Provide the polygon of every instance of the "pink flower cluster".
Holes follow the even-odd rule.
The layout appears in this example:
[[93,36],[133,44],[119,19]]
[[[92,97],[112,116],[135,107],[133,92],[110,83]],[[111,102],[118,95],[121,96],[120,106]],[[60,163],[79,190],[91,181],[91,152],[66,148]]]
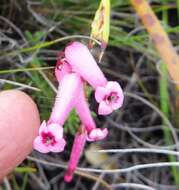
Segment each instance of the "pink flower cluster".
[[58,91],[57,94],[52,112],[48,121],[43,121],[39,129],[39,135],[35,138],[34,143],[34,149],[38,151],[43,153],[54,152],[63,152],[66,142],[63,136],[63,126],[71,110],[75,108],[80,118],[81,122],[81,126],[75,137],[73,145],[69,163],[68,168],[65,175],[65,181],[70,182],[72,178],[75,169],[78,163],[86,141],[90,141],[91,142],[101,140],[107,136],[108,132],[107,128],[101,129],[96,127],[95,123],[91,115],[89,107],[85,96],[84,89],[84,83],[85,81],[93,87],[95,91],[95,98],[99,105],[98,110],[98,114],[102,115],[106,115],[111,113],[115,110],[121,107],[124,99],[123,92],[118,82],[112,81],[107,81],[103,73],[98,66],[95,60],[89,50],[86,46],[79,42],[73,42],[67,46],[64,52],[59,55],[55,70],[55,75],[59,83]]

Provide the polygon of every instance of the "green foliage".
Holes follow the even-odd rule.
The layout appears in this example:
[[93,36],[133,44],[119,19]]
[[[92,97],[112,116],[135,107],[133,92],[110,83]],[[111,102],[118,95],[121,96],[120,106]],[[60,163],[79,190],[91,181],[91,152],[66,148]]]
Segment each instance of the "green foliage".
[[65,133],[71,133],[72,135],[76,135],[75,134],[78,129],[80,125],[80,120],[78,116],[77,115],[76,111],[73,109],[70,114],[66,122],[64,127]]
[[41,31],[37,31],[33,34],[29,31],[25,31],[26,38],[27,38],[30,45],[33,45],[40,42],[41,40],[45,35],[45,33]]
[[15,170],[16,173],[29,173],[36,172],[36,169],[31,167],[25,167],[27,166],[23,167],[16,167]]

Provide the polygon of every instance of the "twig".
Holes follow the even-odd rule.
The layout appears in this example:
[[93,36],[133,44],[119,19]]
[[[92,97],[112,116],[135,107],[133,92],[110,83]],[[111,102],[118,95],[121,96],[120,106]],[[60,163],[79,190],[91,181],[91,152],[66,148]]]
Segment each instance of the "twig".
[[139,100],[139,101],[143,101],[142,102],[150,107],[157,112],[164,121],[165,121],[166,125],[168,125],[169,128],[173,136],[174,140],[177,145],[178,141],[179,143],[178,138],[176,134],[175,130],[171,123],[161,111],[154,105],[150,103],[150,102],[143,98],[134,94],[127,92],[125,92],[125,96],[126,95],[130,97],[132,97]]

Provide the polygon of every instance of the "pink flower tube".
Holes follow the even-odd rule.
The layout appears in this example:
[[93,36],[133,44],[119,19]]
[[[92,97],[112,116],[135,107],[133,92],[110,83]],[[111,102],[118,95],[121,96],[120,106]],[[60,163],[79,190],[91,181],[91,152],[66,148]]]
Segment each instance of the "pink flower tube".
[[73,71],[80,74],[95,90],[98,86],[105,86],[107,83],[107,81],[103,73],[99,67],[98,66],[95,60],[89,50],[86,46],[79,42],[73,42],[65,47],[65,57],[67,61],[71,66]]
[[82,125],[80,129],[81,130],[79,130],[75,136],[75,137],[71,153],[70,158],[68,165],[68,167],[64,177],[64,179],[66,182],[70,182],[72,180],[73,176],[73,174],[77,166],[79,161],[85,145],[86,139],[86,131],[84,127]]

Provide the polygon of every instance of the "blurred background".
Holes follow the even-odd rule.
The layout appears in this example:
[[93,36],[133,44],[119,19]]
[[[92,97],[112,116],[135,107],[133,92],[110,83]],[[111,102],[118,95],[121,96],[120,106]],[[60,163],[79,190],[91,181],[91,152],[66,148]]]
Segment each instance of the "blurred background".
[[[177,136],[179,129],[179,106],[178,93],[175,87],[176,83],[169,77],[166,67],[155,48],[150,36],[132,6],[129,0],[111,0],[111,13],[109,42],[99,65],[108,80],[115,80],[120,83],[125,93],[125,102],[121,109],[105,117],[97,115],[97,104],[94,100],[94,93],[90,87],[86,88],[91,110],[98,127],[107,127],[110,132],[106,139],[97,143],[87,143],[79,165],[84,170],[78,170],[71,184],[66,184],[63,179],[64,169],[69,158],[74,135],[80,123],[75,111],[71,113],[65,125],[65,133],[68,137],[68,144],[66,150],[60,154],[42,154],[35,151],[18,167],[7,178],[0,186],[0,190],[67,190],[102,190],[106,189],[127,190],[139,189],[174,190],[179,189],[179,171],[177,167],[165,167],[162,162],[172,163],[177,161],[176,155],[172,155],[169,150],[178,150],[173,135]],[[41,120],[48,119],[54,101],[57,82],[54,76],[54,68],[57,58],[57,53],[63,50],[66,44],[73,40],[78,40],[86,44],[90,41],[86,38],[90,36],[92,22],[101,0],[4,0],[0,0],[0,90],[15,89],[21,89],[30,95],[37,104],[40,112]],[[149,0],[152,8],[177,51],[179,47],[179,0]],[[94,45],[92,52],[98,62],[100,54],[100,46]],[[94,152],[103,149],[116,149],[110,153],[105,153]],[[154,163],[151,168],[146,164]],[[127,152],[116,152],[122,149]],[[100,169],[97,173],[92,169]],[[156,167],[156,163],[160,164],[160,167]],[[161,150],[167,150],[162,154]],[[145,166],[140,169],[141,165]]]

